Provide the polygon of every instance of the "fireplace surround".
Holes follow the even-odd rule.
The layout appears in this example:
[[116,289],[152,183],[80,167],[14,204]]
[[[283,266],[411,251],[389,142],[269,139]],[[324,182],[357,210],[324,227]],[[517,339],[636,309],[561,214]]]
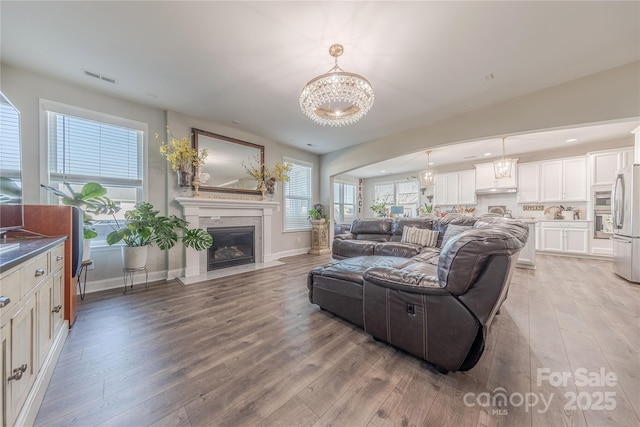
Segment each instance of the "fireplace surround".
[[[179,197],[174,200],[181,206],[183,216],[189,223],[191,228],[195,228],[255,226],[254,255],[256,268],[263,266],[279,265],[272,250],[271,223],[274,211],[280,211],[280,202],[244,199],[196,197]],[[244,267],[244,266],[225,268],[208,272],[207,267],[207,251],[196,251],[190,248],[185,248],[185,266],[183,283],[191,283],[212,278],[212,273]]]

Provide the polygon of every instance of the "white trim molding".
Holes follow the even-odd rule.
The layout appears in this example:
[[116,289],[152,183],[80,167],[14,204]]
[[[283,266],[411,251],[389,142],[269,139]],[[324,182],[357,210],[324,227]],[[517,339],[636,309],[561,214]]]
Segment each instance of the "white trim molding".
[[[260,217],[261,230],[256,232],[261,233],[260,239],[256,239],[257,244],[261,244],[261,248],[256,248],[256,263],[268,263],[277,259],[277,255],[272,252],[272,230],[271,221],[274,210],[278,211],[281,203],[275,202],[258,200],[191,197],[179,197],[174,200],[181,206],[184,219],[188,221],[191,229],[201,227],[201,222],[212,219],[248,217]],[[185,267],[185,278],[205,275],[207,271],[201,271],[200,254],[192,248],[186,248]]]

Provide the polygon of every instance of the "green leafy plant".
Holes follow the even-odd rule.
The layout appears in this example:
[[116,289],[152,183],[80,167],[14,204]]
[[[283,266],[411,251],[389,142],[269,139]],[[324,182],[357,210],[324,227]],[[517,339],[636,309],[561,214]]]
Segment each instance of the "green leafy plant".
[[212,236],[202,228],[188,229],[189,223],[185,220],[174,215],[168,216],[159,215],[159,211],[155,210],[152,204],[144,202],[125,213],[125,224],[121,226],[116,219],[117,229],[108,234],[106,241],[110,245],[123,241],[126,246],[134,247],[151,245],[155,244],[162,250],[171,249],[180,239],[185,246],[200,251],[211,247],[213,240]]
[[120,209],[117,205],[106,196],[107,189],[100,184],[95,182],[86,183],[82,188],[80,192],[75,191],[69,182],[64,182],[63,184],[67,191],[66,193],[57,188],[41,184],[43,188],[60,197],[64,205],[79,207],[83,211],[84,229],[83,235],[86,240],[95,238],[98,234],[93,226],[95,222],[90,214],[97,215],[115,215]]
[[433,212],[433,205],[430,205],[426,203],[424,203],[424,205],[419,208],[419,212],[422,214],[432,214]]
[[308,219],[310,220],[314,220],[327,219],[327,216],[321,212],[318,208],[314,207],[308,210]]
[[386,199],[382,200],[377,200],[372,204],[370,208],[373,212],[381,215],[385,215],[388,214],[388,207],[390,204]]

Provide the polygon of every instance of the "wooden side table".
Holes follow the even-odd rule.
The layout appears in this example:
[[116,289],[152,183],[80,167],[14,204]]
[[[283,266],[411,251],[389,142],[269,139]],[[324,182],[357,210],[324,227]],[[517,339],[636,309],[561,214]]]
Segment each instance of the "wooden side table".
[[[86,291],[86,287],[87,273],[88,267],[92,265],[93,261],[90,259],[88,260],[83,260],[81,266],[80,273],[79,271],[77,282],[79,290],[79,292],[81,300],[84,300],[85,295]],[[83,270],[84,272],[84,277],[83,286],[81,286],[81,282],[82,276]]]

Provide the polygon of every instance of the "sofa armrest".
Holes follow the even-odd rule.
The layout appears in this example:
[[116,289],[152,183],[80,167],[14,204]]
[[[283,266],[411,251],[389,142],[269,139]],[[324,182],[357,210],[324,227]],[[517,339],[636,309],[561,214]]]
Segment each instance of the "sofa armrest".
[[345,240],[356,240],[356,236],[354,234],[350,233],[345,233],[343,234],[339,234],[334,236],[334,239]]
[[366,270],[363,275],[366,289],[366,283],[371,283],[379,286],[410,293],[438,296],[452,296],[449,292],[440,286],[437,276],[421,270],[419,267],[413,269],[405,267],[401,269],[390,267],[373,267]]

